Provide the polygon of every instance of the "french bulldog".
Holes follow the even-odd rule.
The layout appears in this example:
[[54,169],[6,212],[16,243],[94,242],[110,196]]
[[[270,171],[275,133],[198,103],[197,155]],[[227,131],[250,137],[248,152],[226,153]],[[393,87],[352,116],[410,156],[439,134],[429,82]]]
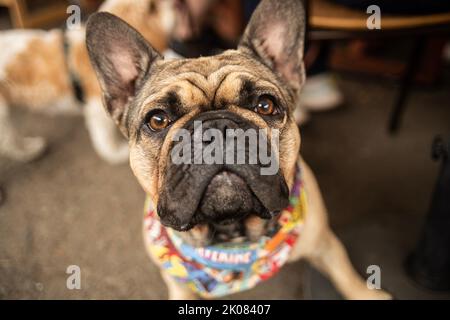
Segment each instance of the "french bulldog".
[[[126,161],[129,157],[127,144],[103,109],[101,98],[101,91],[90,63],[85,45],[85,26],[81,26],[63,31],[59,29],[46,30],[10,30],[0,32],[0,154],[21,161],[30,161],[41,155],[47,145],[42,137],[23,137],[18,133],[17,126],[11,119],[10,108],[21,107],[36,112],[51,114],[83,114],[94,148],[103,159],[114,164]],[[167,1],[147,0],[106,0],[98,10],[113,13],[121,17],[137,29],[161,51],[166,45],[166,33],[171,27],[171,10]],[[77,88],[85,97],[77,99]]]
[[[216,297],[250,288],[274,274],[284,262],[305,258],[328,277],[346,299],[389,299],[390,295],[382,290],[371,290],[354,269],[343,246],[328,225],[326,208],[316,180],[310,168],[299,155],[301,140],[293,115],[305,77],[303,54],[305,30],[305,13],[300,0],[263,0],[256,9],[236,50],[229,50],[215,56],[173,60],[164,59],[137,31],[120,19],[108,13],[96,13],[88,20],[86,35],[88,52],[102,89],[105,108],[129,143],[131,169],[148,196],[144,226],[145,240],[151,259],[159,265],[171,299],[187,299]],[[271,151],[278,153],[276,173],[262,174],[263,163],[234,163],[174,162],[174,150],[186,145],[180,138],[179,132],[195,133],[200,127],[200,134],[212,129],[227,138],[229,131],[238,130],[242,134],[251,129],[264,131]],[[206,143],[195,139],[193,144],[184,149],[191,160],[196,148]],[[271,138],[276,131],[279,136],[276,145]],[[245,159],[251,154],[244,148]],[[221,140],[220,145],[229,143]]]

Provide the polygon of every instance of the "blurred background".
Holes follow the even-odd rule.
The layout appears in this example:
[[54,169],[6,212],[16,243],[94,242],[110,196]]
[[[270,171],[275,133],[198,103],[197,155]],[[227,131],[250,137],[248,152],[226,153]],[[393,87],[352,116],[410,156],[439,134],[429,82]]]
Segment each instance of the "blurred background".
[[[308,78],[296,116],[302,135],[301,153],[316,174],[329,210],[331,226],[343,241],[356,268],[365,278],[368,265],[379,265],[382,272],[381,285],[399,299],[450,299],[450,221],[448,156],[450,152],[450,4],[446,1],[309,0],[305,2],[307,14],[307,38],[305,52]],[[141,224],[145,196],[127,164],[111,165],[101,159],[93,150],[82,116],[64,116],[52,117],[20,108],[12,108],[12,119],[21,135],[45,137],[49,145],[47,153],[28,164],[0,156],[0,299],[164,299],[168,293],[157,269],[147,258],[142,239]],[[156,34],[166,55],[192,57],[213,54],[235,46],[258,0],[152,0],[147,9],[157,15],[163,1],[169,1],[174,21],[168,24],[169,14],[159,14],[163,32]],[[102,5],[102,1],[0,0],[0,29],[33,28],[64,28],[69,4],[77,4],[82,8],[82,21]],[[248,299],[339,298],[328,282],[301,261],[285,266],[278,275],[252,290],[230,297]],[[70,265],[81,266],[82,290],[68,290],[66,268]],[[138,0],[124,0],[128,10],[142,10]],[[377,8],[367,11],[369,5],[377,5],[382,15],[377,16]],[[406,264],[407,258],[413,251],[414,255]]]

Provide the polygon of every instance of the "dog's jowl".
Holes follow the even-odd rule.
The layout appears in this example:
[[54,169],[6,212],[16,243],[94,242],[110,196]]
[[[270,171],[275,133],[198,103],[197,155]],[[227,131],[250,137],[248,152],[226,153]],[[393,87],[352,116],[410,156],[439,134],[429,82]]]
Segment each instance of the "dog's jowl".
[[[389,298],[388,294],[380,290],[370,290],[352,267],[342,245],[328,227],[325,207],[316,181],[310,169],[299,156],[300,134],[292,116],[305,78],[303,63],[304,11],[301,2],[296,0],[263,0],[253,15],[238,48],[215,56],[195,59],[166,60],[135,30],[113,15],[102,13],[93,15],[87,24],[87,44],[90,57],[103,91],[105,108],[129,142],[131,169],[148,195],[144,221],[145,240],[151,257],[160,267],[171,298],[217,297],[251,288],[275,274],[286,262],[305,257],[329,277],[346,298]],[[263,175],[261,169],[269,165],[260,158],[252,156],[262,140],[276,156],[277,171]],[[174,148],[180,148],[180,132],[202,136],[184,148],[188,161],[172,161]],[[237,161],[200,161],[196,148],[209,148],[210,157],[225,159],[228,146],[233,145]],[[252,139],[248,131],[264,132],[263,139]],[[215,141],[214,151],[204,138],[209,142]]]

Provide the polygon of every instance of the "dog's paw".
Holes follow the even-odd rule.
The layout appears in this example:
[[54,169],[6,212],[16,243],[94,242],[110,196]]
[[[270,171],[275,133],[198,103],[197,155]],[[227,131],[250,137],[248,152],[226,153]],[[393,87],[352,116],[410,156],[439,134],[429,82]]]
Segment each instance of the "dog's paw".
[[378,290],[377,289],[378,293],[375,298],[375,299],[380,300],[392,300],[394,299],[393,295],[383,290]]
[[24,162],[28,162],[33,160],[39,157],[43,154],[46,149],[47,145],[45,140],[41,137],[28,137],[23,139],[21,146],[11,151],[9,155],[16,160]]
[[375,290],[366,290],[360,295],[359,295],[357,299],[360,300],[392,300],[394,299],[392,295],[389,293],[383,290],[377,290],[373,289]]

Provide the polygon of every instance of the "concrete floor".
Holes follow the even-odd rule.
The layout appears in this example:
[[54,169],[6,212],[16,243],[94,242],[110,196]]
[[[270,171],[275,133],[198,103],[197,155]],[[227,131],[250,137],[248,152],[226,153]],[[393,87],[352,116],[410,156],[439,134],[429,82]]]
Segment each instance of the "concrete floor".
[[[0,182],[6,193],[6,199],[0,207],[0,298],[41,299],[160,299],[166,297],[166,290],[157,270],[147,258],[144,250],[141,232],[142,211],[144,195],[127,165],[111,166],[101,161],[93,151],[82,118],[53,118],[16,111],[15,118],[23,134],[47,136],[51,147],[47,155],[40,160],[29,164],[19,164],[0,158]],[[430,89],[417,89],[411,97],[401,131],[394,138],[386,133],[387,118],[397,87],[394,83],[384,80],[373,80],[352,76],[341,76],[339,83],[345,94],[348,104],[336,111],[314,115],[311,122],[302,130],[303,138],[302,153],[317,175],[330,213],[331,224],[344,241],[355,264],[362,273],[370,263],[382,266],[382,285],[387,288],[398,298],[450,298],[450,295],[432,293],[414,287],[403,274],[402,263],[405,256],[414,246],[428,204],[439,166],[430,159],[431,142],[436,134],[450,132],[450,76],[444,84]],[[324,280],[314,274],[304,278],[305,264],[298,262],[285,267],[277,276],[253,290],[237,295],[232,298],[292,299],[303,298],[333,298]],[[66,290],[66,267],[74,264],[80,266],[82,274],[82,290]]]

